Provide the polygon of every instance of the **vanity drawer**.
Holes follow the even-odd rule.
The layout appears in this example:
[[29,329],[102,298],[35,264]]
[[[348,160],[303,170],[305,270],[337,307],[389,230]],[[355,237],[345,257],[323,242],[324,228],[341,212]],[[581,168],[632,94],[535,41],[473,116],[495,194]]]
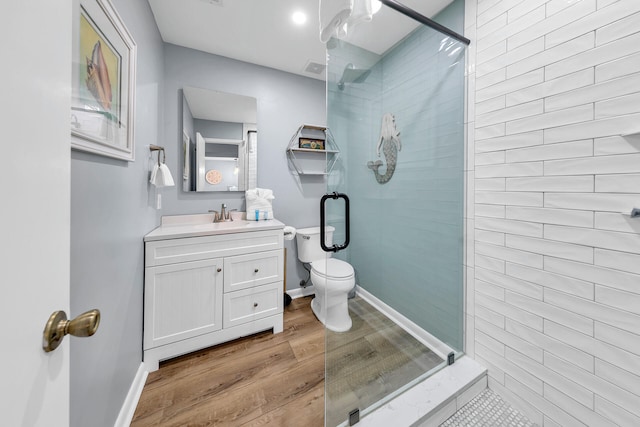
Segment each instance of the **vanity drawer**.
[[271,251],[261,252],[224,258],[224,292],[234,291],[262,285],[283,280],[283,250],[280,249]]
[[225,308],[223,318],[223,327],[226,328],[250,322],[262,318],[282,313],[283,309],[283,281],[279,282],[247,289],[226,293],[224,295],[224,304]]
[[267,231],[246,232],[209,236],[162,240],[147,242],[145,248],[145,259],[147,267],[199,260],[279,249],[283,248],[283,235],[282,230],[269,230]]

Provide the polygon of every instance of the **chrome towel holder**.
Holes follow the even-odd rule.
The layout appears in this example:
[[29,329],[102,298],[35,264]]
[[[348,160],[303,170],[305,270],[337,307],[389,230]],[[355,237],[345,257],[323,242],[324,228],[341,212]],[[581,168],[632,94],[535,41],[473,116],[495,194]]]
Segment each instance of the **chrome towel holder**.
[[153,144],[149,146],[151,152],[158,151],[159,151],[158,156],[158,166],[162,165],[161,164],[160,158],[160,154],[162,154],[162,162],[164,165],[166,158],[165,148],[161,146],[153,145]]

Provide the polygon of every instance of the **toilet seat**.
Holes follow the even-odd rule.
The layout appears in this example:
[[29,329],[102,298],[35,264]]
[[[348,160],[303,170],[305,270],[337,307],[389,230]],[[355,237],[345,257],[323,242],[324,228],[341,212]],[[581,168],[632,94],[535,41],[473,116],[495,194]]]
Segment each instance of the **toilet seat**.
[[311,265],[312,270],[319,276],[323,278],[343,280],[351,279],[354,275],[353,267],[348,263],[339,259],[330,258],[326,259],[313,261]]

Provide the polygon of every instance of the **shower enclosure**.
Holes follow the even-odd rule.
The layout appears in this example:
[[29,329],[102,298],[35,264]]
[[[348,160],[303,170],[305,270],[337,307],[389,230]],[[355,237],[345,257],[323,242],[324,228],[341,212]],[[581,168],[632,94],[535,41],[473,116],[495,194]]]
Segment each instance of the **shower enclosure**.
[[[324,213],[325,225],[335,226],[334,243],[341,245],[349,236],[347,249],[331,254],[350,263],[356,272],[357,293],[348,303],[353,325],[350,331],[341,333],[326,330],[325,426],[349,425],[453,361],[463,352],[463,327],[464,109],[465,40],[426,25],[394,7],[395,2],[383,0],[384,6],[370,20],[348,28],[346,36],[328,40],[327,95],[327,124],[340,150],[340,156],[327,180],[327,193],[347,194],[349,198],[350,224],[347,228],[344,199],[326,201]],[[457,32],[463,29],[464,0],[455,0],[432,19]]]

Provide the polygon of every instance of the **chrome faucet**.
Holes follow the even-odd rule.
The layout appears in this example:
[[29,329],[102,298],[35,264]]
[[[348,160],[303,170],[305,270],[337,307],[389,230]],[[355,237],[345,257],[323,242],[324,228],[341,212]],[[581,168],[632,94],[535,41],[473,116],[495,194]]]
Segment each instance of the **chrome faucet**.
[[226,212],[226,211],[227,206],[224,202],[221,206],[220,217],[220,221],[230,220],[229,219],[230,214]]
[[219,212],[214,210],[210,210],[208,211],[214,213],[214,218],[213,222],[216,223],[218,222],[233,221],[233,219],[231,216],[231,212],[233,211],[237,211],[237,209],[233,209],[229,211],[226,211],[227,206],[224,202],[221,207],[221,211]]

